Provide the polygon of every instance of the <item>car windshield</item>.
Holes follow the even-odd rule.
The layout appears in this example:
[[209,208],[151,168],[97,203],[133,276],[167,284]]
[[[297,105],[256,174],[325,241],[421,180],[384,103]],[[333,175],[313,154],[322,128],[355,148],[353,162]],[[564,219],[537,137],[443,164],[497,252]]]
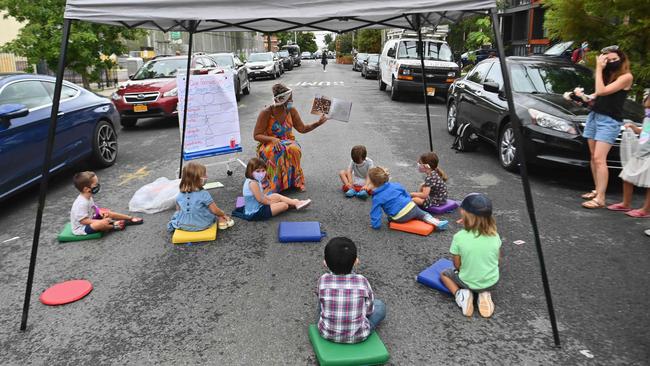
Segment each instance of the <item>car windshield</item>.
[[511,68],[511,78],[514,91],[524,93],[547,93],[560,94],[572,90],[576,87],[583,87],[588,94],[593,93],[594,85],[594,80],[591,72],[587,69],[571,66],[559,66],[556,64],[513,64]]
[[573,41],[570,41],[566,42],[562,42],[554,45],[544,52],[544,55],[551,56],[558,56],[562,55],[565,51],[571,47],[573,43]]
[[287,51],[279,51],[278,54],[282,57],[287,57],[289,56],[289,52]]
[[[430,60],[452,61],[452,51],[446,43],[427,42],[428,46],[424,56],[425,59]],[[398,58],[407,59],[419,59],[417,52],[417,41],[401,41],[399,49]]]
[[272,54],[268,53],[259,53],[257,54],[251,54],[249,58],[250,63],[251,62],[264,62],[270,61],[274,60]]
[[368,58],[368,54],[366,53],[358,53],[357,55],[357,59],[362,60],[366,60],[364,59]]
[[371,63],[378,63],[379,61],[379,55],[372,55],[368,57],[368,62]]
[[225,67],[232,67],[234,66],[232,57],[229,55],[212,55],[213,60],[217,63],[218,66]]
[[158,60],[153,60],[148,62],[139,69],[131,80],[139,80],[159,78],[171,78],[175,77],[178,69],[185,69],[187,61],[186,59],[162,59]]

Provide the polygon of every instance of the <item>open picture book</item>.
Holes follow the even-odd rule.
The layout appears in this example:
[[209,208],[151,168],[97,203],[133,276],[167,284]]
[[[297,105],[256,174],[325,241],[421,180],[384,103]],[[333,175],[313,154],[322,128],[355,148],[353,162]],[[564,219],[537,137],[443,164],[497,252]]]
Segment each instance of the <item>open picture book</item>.
[[350,115],[352,106],[352,102],[334,98],[332,98],[318,94],[316,94],[312,103],[311,114],[317,114],[315,115],[325,114],[331,119],[332,119],[344,122],[349,122]]

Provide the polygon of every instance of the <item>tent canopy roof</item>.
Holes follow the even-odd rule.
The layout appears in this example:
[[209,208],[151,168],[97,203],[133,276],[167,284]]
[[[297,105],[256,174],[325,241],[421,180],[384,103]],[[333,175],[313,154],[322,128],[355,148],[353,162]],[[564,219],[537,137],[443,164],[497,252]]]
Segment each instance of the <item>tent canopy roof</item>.
[[324,31],[343,32],[363,28],[393,28],[416,29],[413,15],[421,14],[423,18],[422,26],[431,26],[439,23],[451,23],[475,12],[480,12],[496,6],[496,0],[294,0],[141,0],[136,1],[124,0],[67,0],[64,18],[90,22],[167,31],[190,31],[193,23],[196,32],[209,31],[255,31],[269,33],[284,31],[320,30]]

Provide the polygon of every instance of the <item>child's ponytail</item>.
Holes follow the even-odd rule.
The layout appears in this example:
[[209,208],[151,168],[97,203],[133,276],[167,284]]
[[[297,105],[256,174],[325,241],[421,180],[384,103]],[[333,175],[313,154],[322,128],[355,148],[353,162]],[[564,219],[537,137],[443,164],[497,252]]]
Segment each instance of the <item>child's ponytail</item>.
[[440,167],[436,167],[435,170],[442,180],[446,182],[448,180],[448,176]]

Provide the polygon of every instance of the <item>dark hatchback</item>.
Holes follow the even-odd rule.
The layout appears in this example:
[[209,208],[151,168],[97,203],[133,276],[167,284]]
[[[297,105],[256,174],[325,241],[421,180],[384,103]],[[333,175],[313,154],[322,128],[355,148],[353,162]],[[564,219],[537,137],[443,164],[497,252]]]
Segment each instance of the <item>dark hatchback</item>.
[[379,66],[379,60],[380,54],[370,54],[367,59],[363,63],[361,71],[361,76],[367,79],[371,78],[376,79],[378,74]]
[[[579,86],[585,88],[585,92],[592,93],[594,86],[593,73],[590,69],[559,59],[532,57],[509,57],[516,112],[522,123],[524,139],[523,143],[528,161],[539,163],[556,163],[584,167],[589,167],[589,152],[586,140],[581,136],[589,110],[564,99],[562,94]],[[478,64],[464,77],[455,81],[449,91],[447,101],[447,129],[451,134],[458,123],[466,122],[471,124],[475,133],[482,139],[497,147],[499,162],[506,170],[517,170],[519,155],[514,147],[515,139],[508,112],[499,60],[491,57]],[[643,117],[643,109],[640,104],[627,100],[624,109],[625,122],[632,121],[640,123]],[[608,157],[608,166],[620,169],[619,137]]]

